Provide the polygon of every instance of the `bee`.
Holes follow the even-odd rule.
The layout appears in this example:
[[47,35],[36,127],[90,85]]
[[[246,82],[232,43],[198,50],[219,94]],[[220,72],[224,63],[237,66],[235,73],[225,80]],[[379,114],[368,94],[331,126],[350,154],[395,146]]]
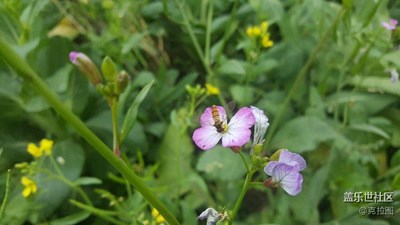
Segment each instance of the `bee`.
[[224,123],[220,118],[219,112],[217,106],[213,105],[211,109],[212,117],[214,121],[214,126],[216,127],[217,131],[217,132],[222,133],[225,131],[224,124]]

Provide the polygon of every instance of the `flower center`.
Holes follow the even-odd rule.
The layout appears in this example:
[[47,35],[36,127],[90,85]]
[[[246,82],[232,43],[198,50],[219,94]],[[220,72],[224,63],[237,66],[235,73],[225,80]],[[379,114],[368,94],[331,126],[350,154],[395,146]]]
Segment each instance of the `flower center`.
[[225,122],[219,121],[213,125],[216,127],[218,133],[222,133],[223,134],[227,132],[228,130],[228,126]]

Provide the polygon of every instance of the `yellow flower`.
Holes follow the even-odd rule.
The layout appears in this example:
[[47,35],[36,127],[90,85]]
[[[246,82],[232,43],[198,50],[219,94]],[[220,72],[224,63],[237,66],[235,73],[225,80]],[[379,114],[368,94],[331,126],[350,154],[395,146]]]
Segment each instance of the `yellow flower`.
[[269,35],[269,34],[265,35],[264,35],[261,40],[261,45],[265,48],[272,47],[273,45],[273,41],[270,40]]
[[41,156],[42,154],[42,153],[41,149],[36,146],[35,144],[31,143],[29,143],[27,147],[27,149],[28,153],[29,153],[36,158]]
[[256,36],[260,35],[261,31],[259,27],[255,26],[253,28],[253,32],[255,36]]
[[53,141],[51,140],[46,139],[42,139],[39,147],[36,145],[32,143],[29,143],[27,147],[27,149],[28,153],[29,153],[36,158],[42,156],[43,154],[47,155],[51,155],[52,151]]
[[220,92],[218,88],[208,83],[207,84],[206,82],[205,87],[206,85],[207,95],[219,95]]
[[268,26],[268,22],[267,21],[263,21],[260,26],[261,27],[261,31],[263,34],[267,32]]
[[24,175],[21,179],[21,182],[25,187],[22,193],[23,197],[27,198],[28,197],[32,194],[36,193],[37,191],[37,187],[36,183],[32,180],[25,176]]
[[51,155],[52,152],[53,142],[52,140],[44,139],[42,139],[40,143],[40,147],[45,154],[47,155]]
[[158,211],[154,208],[153,207],[151,214],[152,212],[152,215],[155,219],[157,224],[160,224],[165,222],[166,221],[162,215],[160,215]]
[[254,36],[253,29],[253,27],[248,27],[246,30],[246,32],[247,36],[252,37]]
[[246,34],[250,37],[255,37],[259,35],[260,35],[261,31],[259,27],[255,26],[251,27],[248,27],[246,31]]

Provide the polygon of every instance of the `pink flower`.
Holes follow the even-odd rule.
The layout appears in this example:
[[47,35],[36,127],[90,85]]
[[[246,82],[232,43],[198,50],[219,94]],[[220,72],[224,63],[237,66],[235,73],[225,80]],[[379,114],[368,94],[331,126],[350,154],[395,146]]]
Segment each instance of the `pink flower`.
[[195,143],[200,149],[204,150],[208,150],[212,148],[222,139],[222,147],[240,147],[249,142],[251,134],[250,128],[255,124],[255,118],[250,108],[246,107],[241,108],[232,118],[228,124],[227,121],[227,116],[225,111],[222,106],[214,106],[212,107],[208,107],[200,117],[200,123],[201,127],[195,130],[192,138]]
[[278,185],[282,187],[288,194],[294,196],[301,192],[302,186],[303,178],[299,171],[300,171],[306,168],[306,162],[303,157],[298,154],[290,152],[286,150],[282,150],[279,157],[279,161],[272,161],[268,163],[264,169],[265,173],[271,177],[264,182],[265,185],[269,187]]
[[385,28],[385,29],[390,30],[394,30],[396,27],[398,23],[399,22],[395,19],[391,19],[390,18],[389,23],[385,22],[382,22],[382,26],[386,27]]

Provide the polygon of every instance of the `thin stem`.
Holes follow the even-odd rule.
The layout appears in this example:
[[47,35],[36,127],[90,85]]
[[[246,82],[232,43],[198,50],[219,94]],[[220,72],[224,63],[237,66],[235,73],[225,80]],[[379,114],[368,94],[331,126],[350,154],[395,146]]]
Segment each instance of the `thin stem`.
[[110,101],[110,106],[112,114],[113,133],[113,149],[114,153],[116,156],[121,157],[120,146],[120,132],[118,128],[118,99],[117,97],[113,97]]
[[126,225],[126,223],[124,223],[118,220],[111,216],[111,214],[118,214],[116,213],[105,210],[100,209],[90,206],[83,204],[80,202],[72,200],[69,200],[71,204],[72,204],[80,208],[96,215],[107,221],[108,221],[114,224],[121,225]]
[[239,152],[239,156],[240,156],[242,160],[244,165],[245,165],[247,173],[251,172],[250,171],[250,168],[244,157],[243,153],[240,151]]
[[43,97],[54,110],[76,129],[81,136],[103,157],[129,181],[143,196],[153,207],[157,209],[170,225],[179,225],[178,221],[175,217],[169,210],[160,200],[149,187],[148,188],[142,179],[138,176],[119,158],[113,154],[111,150],[67,107],[59,100],[57,96],[37,74],[33,70],[26,61],[21,58],[10,46],[4,39],[4,35],[0,35],[0,58],[13,69],[17,72],[17,74],[27,82],[36,91]]
[[62,173],[60,174],[54,174],[53,171],[52,171],[45,169],[40,169],[36,171],[48,174],[48,176],[58,180],[64,183],[76,191],[83,199],[87,204],[92,206],[93,205],[90,199],[86,194],[80,187],[80,186],[67,179]]
[[255,171],[249,171],[251,172],[247,173],[246,178],[244,183],[240,194],[237,200],[230,216],[230,219],[228,225],[232,225],[233,222],[241,205],[245,195],[247,192],[249,186],[251,182],[252,177]]
[[216,61],[218,61],[218,60],[222,54],[224,48],[226,44],[228,39],[232,34],[232,32],[230,32],[232,25],[237,19],[237,17],[236,15],[238,10],[239,0],[234,0],[231,12],[229,14],[230,16],[226,26],[226,32],[224,32],[224,34],[221,40],[221,44],[220,48],[218,48],[216,53],[215,56]]
[[317,57],[318,53],[322,50],[323,46],[327,43],[332,31],[337,27],[337,25],[347,9],[343,8],[339,12],[333,23],[320,40],[317,45],[312,52],[310,56],[298,74],[290,89],[279,110],[276,117],[272,123],[271,127],[268,132],[264,146],[268,149],[271,139],[279,125],[281,119],[290,102],[295,95],[299,86],[304,79],[309,69],[314,62]]
[[192,41],[196,51],[206,71],[209,75],[213,74],[212,70],[211,69],[207,63],[205,59],[205,57],[198,40],[194,33],[194,32],[191,26],[188,18],[182,4],[177,1],[176,2],[176,3],[183,18],[183,21],[186,28],[189,34],[189,36],[191,40]]
[[57,173],[62,176],[64,176],[64,175],[59,167],[57,162],[55,160],[53,156],[54,155],[50,155],[50,161],[53,166],[54,170],[55,168],[56,173]]
[[3,200],[0,211],[0,221],[2,221],[2,219],[6,205],[8,200],[10,187],[10,175],[11,171],[9,168],[7,172],[6,185],[4,198]]
[[211,31],[213,15],[213,9],[214,7],[213,0],[210,0],[208,3],[209,5],[207,19],[206,29],[205,46],[204,48],[205,56],[204,62],[207,67],[210,67],[211,59],[210,51],[211,35]]
[[52,154],[49,158],[54,168],[58,174],[58,176],[55,176],[55,177],[63,182],[79,193],[83,199],[86,203],[92,206],[93,205],[90,199],[83,190],[80,186],[74,183],[65,177],[63,173],[59,167]]

